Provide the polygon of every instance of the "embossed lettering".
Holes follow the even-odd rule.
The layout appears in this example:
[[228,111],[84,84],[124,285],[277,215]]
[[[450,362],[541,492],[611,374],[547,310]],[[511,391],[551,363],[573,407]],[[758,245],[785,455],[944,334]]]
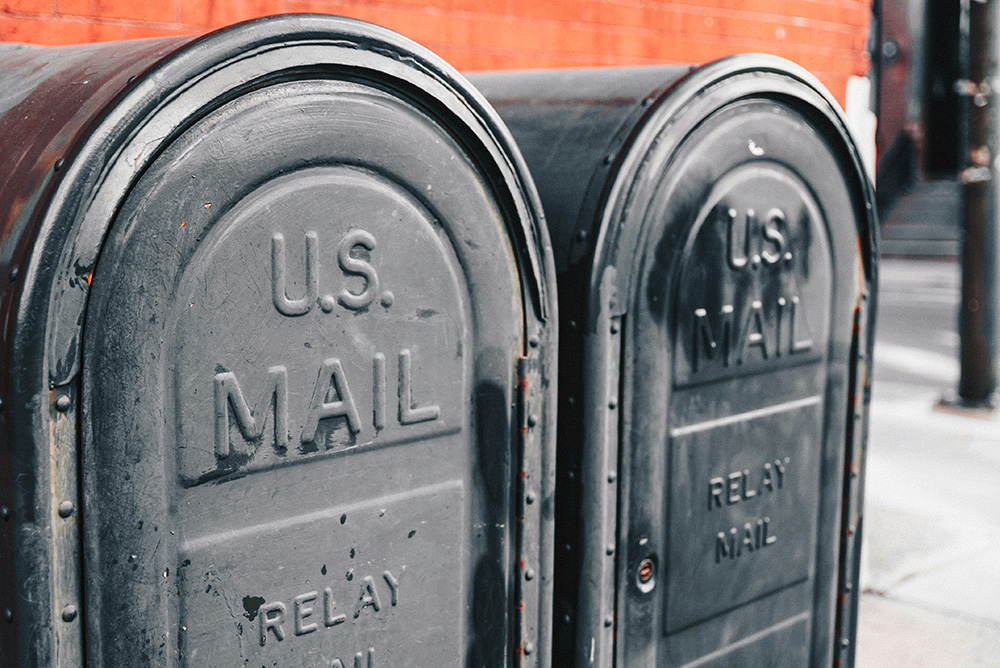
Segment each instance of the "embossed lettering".
[[239,429],[244,439],[251,441],[261,438],[265,427],[266,412],[273,409],[274,417],[274,442],[276,446],[283,445],[288,439],[287,414],[288,385],[287,370],[282,366],[273,366],[268,369],[266,385],[260,399],[251,411],[235,375],[229,371],[215,374],[213,385],[215,425],[215,452],[217,457],[228,457],[231,451],[229,434],[230,428],[229,416],[231,407]]
[[[745,523],[743,530],[743,536],[742,540],[737,547],[737,556],[741,555],[744,549],[751,553],[754,549],[754,536],[755,532],[752,523]],[[757,535],[759,541],[759,532]]]
[[373,359],[373,426],[377,431],[383,429],[385,425],[386,403],[386,380],[385,357],[383,353],[376,353]]
[[699,360],[703,354],[709,360],[715,359],[715,354],[719,353],[724,366],[728,367],[731,362],[734,319],[734,308],[730,305],[725,305],[721,310],[719,322],[719,338],[714,337],[706,309],[697,309],[694,314],[693,340],[691,365],[693,373],[699,371]]
[[766,490],[770,492],[774,492],[774,482],[772,476],[772,467],[770,463],[766,463],[764,466],[764,470],[762,484],[762,490]]
[[742,472],[739,471],[731,473],[727,476],[728,484],[727,504],[732,505],[739,502],[741,498],[740,495]]
[[755,269],[763,265],[772,266],[783,260],[788,261],[792,260],[792,254],[786,250],[786,238],[782,231],[786,226],[786,216],[781,209],[773,208],[768,211],[762,226],[754,209],[748,209],[742,217],[735,208],[728,208],[723,215],[727,231],[727,263],[732,271],[741,271],[748,267]]
[[399,422],[404,425],[436,420],[440,414],[440,408],[436,405],[427,406],[418,408],[413,404],[411,387],[411,351],[403,349],[399,355],[399,389],[398,393],[399,399]]
[[[353,664],[353,668],[373,668],[374,664],[374,648],[369,647],[367,653],[357,652],[354,657]],[[340,658],[335,658],[330,665],[330,668],[346,668],[343,662]],[[365,658],[367,655],[367,661],[365,665]]]
[[715,547],[715,563],[720,563],[727,558],[731,560],[772,545],[776,542],[777,537],[770,532],[770,518],[766,516],[753,522],[745,522],[742,527],[733,527],[726,531],[721,531],[716,534]]
[[[315,605],[318,598],[318,591],[310,591],[291,598],[291,603],[293,630],[293,637],[310,634],[320,629],[319,613]],[[279,600],[262,606],[259,611],[261,645],[266,644],[269,628],[277,641],[286,640],[286,632],[283,626],[289,607]],[[375,576],[368,575],[361,578],[353,616],[357,620],[366,608],[371,607],[376,613],[382,609],[382,601]],[[333,589],[327,586],[323,591],[323,608],[322,613],[323,627],[330,628],[345,624],[348,620],[347,615],[337,612]],[[398,606],[399,581],[390,571],[386,570],[381,574],[390,592],[389,601],[391,607]]]
[[381,608],[381,604],[373,576],[365,576],[362,580],[357,605],[355,610],[354,617],[357,618],[365,608],[371,606],[377,613]]
[[[312,231],[305,233],[305,277],[302,297],[292,298],[288,296],[288,278],[285,237],[280,233],[272,235],[271,252],[272,301],[277,311],[286,316],[300,316],[310,312],[318,302],[324,312],[331,313],[338,303],[344,307],[355,311],[367,309],[379,296],[379,278],[375,267],[367,260],[359,256],[355,249],[371,252],[376,248],[376,240],[372,234],[362,229],[353,229],[342,238],[337,249],[337,262],[345,278],[356,277],[363,279],[363,284],[360,292],[355,292],[344,286],[336,293],[319,296],[320,268],[318,234]],[[381,303],[386,309],[391,306],[394,298],[391,292],[386,291],[382,296]]]
[[272,257],[272,298],[275,308],[285,316],[297,316],[306,314],[311,310],[316,301],[318,293],[318,238],[315,232],[309,231],[305,236],[306,262],[305,295],[297,299],[289,299],[287,294],[285,244],[283,235],[278,233],[273,236],[271,245]]
[[383,574],[383,576],[390,588],[391,596],[391,601],[390,599],[391,606],[397,606],[397,595],[399,584],[398,580],[394,577],[390,571],[386,570]]
[[[354,668],[373,668],[373,662],[374,648],[369,647],[367,653],[357,652],[354,658]],[[365,654],[367,654],[367,667],[362,666],[362,662],[365,658]]]
[[[761,257],[765,265],[773,265],[779,262],[785,253],[785,238],[781,231],[786,225],[785,214],[779,209],[775,208],[770,210],[766,216],[763,231],[763,235],[766,245],[770,245],[770,248],[762,248]],[[787,262],[792,259],[789,252],[784,258]]]
[[293,601],[294,619],[294,629],[295,635],[303,635],[314,631],[318,629],[318,625],[313,622],[304,622],[307,618],[312,616],[313,609],[309,604],[315,601],[317,597],[317,592],[313,591],[308,593],[297,596]]
[[260,645],[265,645],[267,641],[267,630],[271,628],[276,638],[279,642],[285,639],[285,633],[281,625],[283,621],[287,608],[282,602],[272,602],[261,607],[259,611],[260,627]]
[[708,511],[723,507],[723,498],[727,505],[734,505],[738,503],[748,501],[765,493],[770,494],[783,488],[786,467],[790,460],[789,456],[772,462],[767,462],[757,471],[756,475],[752,474],[750,469],[744,469],[732,472],[723,477],[712,477],[708,483]]
[[[790,331],[789,336],[791,353],[801,353],[811,350],[813,346],[813,341],[800,306],[800,301],[798,296],[791,297],[790,312]],[[806,337],[801,339],[797,338],[800,334]]]
[[[231,455],[230,432],[232,414],[244,441],[258,441],[263,437],[268,415],[273,412],[274,447],[284,448],[287,444],[289,419],[288,410],[288,373],[283,365],[268,368],[266,384],[258,401],[251,407],[234,373],[225,370],[215,373],[213,380],[215,454],[221,459]],[[312,443],[316,438],[320,421],[329,418],[343,418],[351,434],[358,435],[363,429],[359,409],[340,358],[328,358],[322,364],[318,372],[300,437],[301,443]],[[410,425],[437,420],[442,411],[438,405],[417,406],[413,396],[412,352],[405,348],[398,354],[398,425]],[[372,359],[372,425],[377,432],[386,427],[387,391],[385,355],[377,352]]]
[[722,507],[722,498],[725,487],[725,480],[720,477],[710,479],[709,484],[709,492],[708,507],[711,511],[713,507],[720,508]]
[[742,252],[738,255],[737,250],[738,243],[737,238],[737,226],[738,212],[731,207],[726,213],[727,221],[727,240],[728,252],[727,257],[730,268],[734,270],[740,270],[747,266],[750,260],[751,248],[751,226],[755,226],[757,221],[753,210],[747,211],[742,228]]
[[754,300],[748,310],[743,329],[743,334],[738,361],[742,365],[750,347],[758,347],[764,360],[768,359],[768,348],[765,331],[763,307],[761,302]]
[[[373,660],[374,654],[374,648],[369,647],[367,653],[359,652],[355,654],[353,665],[354,668],[373,668],[374,664]],[[330,668],[346,668],[340,658],[336,658],[331,665]],[[367,654],[367,661],[366,665],[363,665],[366,656]]]
[[798,295],[789,298],[781,297],[775,302],[773,322],[768,321],[764,304],[759,300],[751,300],[744,308],[739,319],[740,327],[736,330],[735,307],[729,303],[721,308],[717,318],[717,327],[713,328],[708,312],[702,308],[695,309],[692,322],[691,371],[697,373],[704,370],[702,360],[719,360],[723,367],[728,367],[735,361],[738,366],[747,363],[749,350],[755,348],[760,351],[760,359],[764,361],[787,354],[797,354],[812,350],[813,343]]
[[790,457],[785,457],[783,461],[781,460],[774,460],[774,469],[777,474],[777,487],[780,488],[783,486],[783,483],[785,471],[785,465],[790,462]]
[[716,563],[720,563],[723,558],[734,558],[736,547],[736,528],[731,528],[728,534],[720,531],[717,535],[716,540]]
[[345,614],[335,614],[335,603],[331,588],[324,588],[324,622],[327,627],[334,626],[346,622],[347,618]]
[[340,267],[347,276],[359,276],[365,279],[364,289],[359,293],[353,293],[346,288],[342,289],[338,295],[338,302],[347,308],[354,310],[361,310],[371,305],[378,295],[379,281],[375,268],[365,260],[351,256],[351,252],[355,247],[359,246],[369,251],[374,251],[376,244],[375,238],[367,231],[360,229],[355,229],[350,232],[341,240],[338,251],[338,261]]
[[[308,443],[314,441],[320,419],[335,417],[346,417],[349,429],[356,434],[361,431],[361,421],[341,364],[338,358],[330,358],[325,360],[319,372],[310,407],[301,436],[301,442]],[[331,389],[336,393],[336,399],[328,401]]]

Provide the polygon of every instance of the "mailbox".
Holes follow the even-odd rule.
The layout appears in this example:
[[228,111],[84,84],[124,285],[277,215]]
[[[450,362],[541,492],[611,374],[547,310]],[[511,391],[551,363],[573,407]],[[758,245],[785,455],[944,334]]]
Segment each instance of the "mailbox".
[[485,100],[437,56],[392,32],[356,21],[308,15],[254,21],[202,37],[13,51],[0,56],[3,86],[0,171],[3,344],[0,470],[0,664],[7,666],[259,666],[344,668],[546,665],[549,652],[555,428],[555,268],[533,185],[506,130]]
[[471,77],[511,128],[539,188],[555,252],[561,311],[555,632],[556,663],[580,666],[848,666],[853,659],[869,353],[871,349],[876,261],[873,192],[835,101],[811,75],[784,60],[763,56],[739,56],[703,66],[495,73]]

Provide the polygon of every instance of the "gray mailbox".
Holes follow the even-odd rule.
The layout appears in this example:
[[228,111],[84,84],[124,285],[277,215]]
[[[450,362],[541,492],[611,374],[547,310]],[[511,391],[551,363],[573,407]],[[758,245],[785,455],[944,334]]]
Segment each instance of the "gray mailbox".
[[536,196],[519,156],[494,112],[455,71],[424,49],[384,29],[341,18],[298,16],[252,22],[203,37],[19,51],[0,54],[3,294],[0,438],[0,665],[7,666],[259,666],[344,668],[546,665],[549,649],[556,342],[554,270]]
[[826,666],[852,663],[867,388],[867,356],[872,340],[876,232],[872,190],[835,102],[814,78],[786,61],[762,56],[741,56],[698,67],[494,73],[472,77],[506,121],[525,156],[540,192],[555,250],[561,307],[559,455],[555,637],[555,662],[579,666]]

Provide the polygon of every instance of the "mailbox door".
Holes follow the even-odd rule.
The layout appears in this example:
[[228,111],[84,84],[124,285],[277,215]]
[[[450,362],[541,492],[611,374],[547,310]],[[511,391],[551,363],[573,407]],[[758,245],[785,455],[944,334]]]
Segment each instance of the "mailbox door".
[[870,258],[866,253],[870,203],[849,144],[811,91],[790,75],[718,76],[722,65],[696,74],[673,94],[681,97],[697,85],[702,88],[672,112],[669,124],[656,125],[626,197],[635,204],[619,217],[615,243],[636,228],[634,251],[604,253],[619,280],[599,294],[597,332],[620,357],[602,359],[614,369],[621,397],[598,397],[594,403],[612,411],[618,398],[621,472],[615,624],[618,628],[615,651],[619,665],[704,666],[747,665],[794,666],[831,664],[845,619],[836,619],[839,591],[851,582],[847,540],[858,529],[855,504],[860,492],[851,476],[858,391],[854,384],[868,299]]
[[374,26],[328,17],[302,16],[254,22],[195,41],[132,75],[68,147],[40,221],[31,299],[47,294],[43,369],[59,405],[62,442],[79,424],[85,604],[62,622],[85,623],[88,665],[214,666],[218,664],[337,667],[546,664],[553,430],[548,427],[555,361],[551,258],[532,187],[514,147],[488,105],[452,70],[419,46]]

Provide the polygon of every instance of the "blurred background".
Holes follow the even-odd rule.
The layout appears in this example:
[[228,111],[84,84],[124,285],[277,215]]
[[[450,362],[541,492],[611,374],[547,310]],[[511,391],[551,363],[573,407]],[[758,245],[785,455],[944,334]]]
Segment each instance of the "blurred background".
[[861,610],[857,644],[858,666],[999,666],[1000,649],[1000,422],[994,405],[997,367],[997,223],[991,183],[998,120],[990,105],[997,74],[987,56],[995,47],[1000,14],[983,0],[343,0],[0,0],[0,42],[52,45],[199,33],[253,17],[286,12],[319,12],[359,18],[391,28],[425,45],[461,70],[698,63],[741,52],[764,52],[786,57],[809,69],[828,87],[843,109],[877,186],[882,251],[867,468]]

